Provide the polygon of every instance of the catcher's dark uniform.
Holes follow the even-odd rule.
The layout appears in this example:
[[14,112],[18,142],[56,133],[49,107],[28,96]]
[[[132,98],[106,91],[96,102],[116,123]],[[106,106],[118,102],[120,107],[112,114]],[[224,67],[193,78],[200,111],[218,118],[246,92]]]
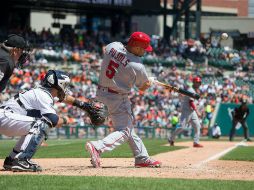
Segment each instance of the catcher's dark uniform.
[[232,141],[235,133],[235,129],[238,123],[238,122],[242,125],[244,132],[244,136],[247,141],[251,141],[249,137],[249,132],[248,127],[246,123],[246,120],[249,114],[249,109],[246,102],[243,102],[240,107],[235,108],[233,112],[232,113],[233,118],[231,132],[230,130],[230,135],[229,140]]
[[5,48],[2,46],[1,45],[0,52],[0,92],[2,92],[6,87],[8,81],[12,74],[15,67],[15,64],[9,54],[9,51]]

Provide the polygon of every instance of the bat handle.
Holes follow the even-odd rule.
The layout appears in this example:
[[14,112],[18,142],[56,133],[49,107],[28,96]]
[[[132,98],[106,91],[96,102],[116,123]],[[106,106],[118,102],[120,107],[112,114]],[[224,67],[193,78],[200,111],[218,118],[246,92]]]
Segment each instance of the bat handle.
[[193,98],[198,100],[200,97],[200,95],[199,94],[195,94],[194,93]]

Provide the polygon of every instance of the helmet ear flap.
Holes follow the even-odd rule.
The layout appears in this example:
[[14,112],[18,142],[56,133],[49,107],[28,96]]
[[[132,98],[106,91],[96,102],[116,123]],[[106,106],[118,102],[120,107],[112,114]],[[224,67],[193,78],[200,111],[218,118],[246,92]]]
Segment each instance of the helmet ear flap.
[[44,78],[42,82],[42,86],[49,87],[51,88],[52,87],[56,86],[57,84],[56,74],[54,70],[49,70],[45,77]]
[[50,76],[53,76],[53,81],[51,78],[52,81],[50,82],[53,82],[52,85],[55,86],[57,85],[57,78],[55,70],[49,70],[52,71],[53,75]]
[[54,75],[49,75],[47,78],[47,82],[51,84],[52,85],[56,84],[55,83],[55,81],[54,77],[55,79]]

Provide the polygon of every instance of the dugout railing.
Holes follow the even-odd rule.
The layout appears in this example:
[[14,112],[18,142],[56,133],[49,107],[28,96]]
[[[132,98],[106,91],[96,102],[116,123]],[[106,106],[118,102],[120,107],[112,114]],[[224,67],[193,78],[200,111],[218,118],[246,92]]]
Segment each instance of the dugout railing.
[[[82,126],[78,125],[74,126],[65,126],[61,128],[57,128],[53,130],[49,133],[49,137],[52,138],[65,138],[69,139],[74,138],[101,138],[106,136],[113,131],[113,129],[107,126],[101,126],[94,128],[93,126],[89,125]],[[147,126],[143,126],[141,127],[135,127],[135,130],[138,136],[142,138],[164,138],[166,139],[170,134],[173,128],[161,127]]]
[[[78,125],[75,125],[71,126],[64,126],[61,128],[55,128],[51,129],[48,135],[48,139],[74,139],[81,138],[79,139],[85,138],[89,139],[90,138],[96,138],[94,139],[102,138],[106,136],[113,131],[113,129],[107,126],[101,126],[94,128],[93,126],[89,125],[82,126]],[[173,127],[170,128],[166,127],[146,126],[143,126],[139,127],[135,127],[135,131],[140,138],[161,139],[167,139],[171,134],[174,129]],[[193,137],[192,130],[186,130],[184,134],[178,135],[178,138],[184,138],[182,137],[188,138]],[[2,135],[0,135],[0,140],[3,139],[13,139],[17,137],[9,137]]]

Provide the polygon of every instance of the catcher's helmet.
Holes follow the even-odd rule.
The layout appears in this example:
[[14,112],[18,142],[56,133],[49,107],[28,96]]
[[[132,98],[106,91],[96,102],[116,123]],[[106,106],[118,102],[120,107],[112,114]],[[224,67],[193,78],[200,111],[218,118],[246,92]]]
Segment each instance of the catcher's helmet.
[[193,82],[197,83],[201,83],[202,81],[200,77],[197,76],[193,78]]
[[68,90],[68,87],[70,83],[70,79],[68,75],[65,73],[61,71],[55,70],[49,70],[46,74],[44,78],[42,79],[42,83],[41,83],[43,87],[48,88],[54,88],[58,90],[58,92],[57,97],[58,97],[60,102],[63,101]]

